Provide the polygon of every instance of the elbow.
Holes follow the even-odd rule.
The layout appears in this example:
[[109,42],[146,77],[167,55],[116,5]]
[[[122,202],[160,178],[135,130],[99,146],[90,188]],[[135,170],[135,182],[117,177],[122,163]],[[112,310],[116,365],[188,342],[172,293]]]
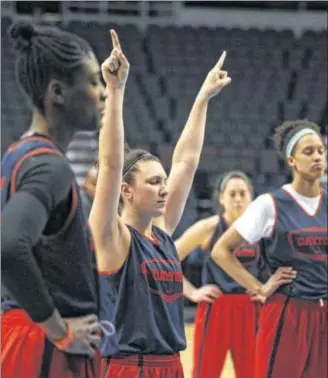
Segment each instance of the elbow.
[[182,253],[181,251],[177,250],[178,254],[178,257],[181,262],[186,258],[187,254]]
[[201,150],[199,151],[196,150],[198,149],[193,149],[189,151],[188,152],[182,159],[185,164],[187,169],[192,170],[196,169],[198,166],[200,159]]
[[225,260],[226,255],[226,251],[224,247],[220,244],[216,244],[211,253],[211,257],[217,265],[221,266],[223,261]]
[[187,168],[191,171],[193,172],[196,171],[200,161],[200,154],[201,152],[197,153],[195,153],[191,155],[187,161]]

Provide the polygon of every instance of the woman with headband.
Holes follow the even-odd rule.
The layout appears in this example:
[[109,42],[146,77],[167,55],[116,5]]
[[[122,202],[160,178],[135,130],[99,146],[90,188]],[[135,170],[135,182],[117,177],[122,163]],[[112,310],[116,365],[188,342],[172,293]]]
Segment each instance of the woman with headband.
[[[276,149],[285,159],[292,171],[293,177],[292,182],[270,193],[262,195],[251,204],[246,211],[221,238],[214,247],[212,254],[213,260],[233,278],[256,297],[271,296],[266,302],[261,313],[256,352],[256,378],[279,378],[286,377],[301,378],[327,377],[327,251],[328,247],[327,228],[327,191],[321,188],[320,181],[325,169],[326,153],[319,127],[315,124],[306,120],[298,120],[285,123],[276,129],[275,138]],[[291,284],[282,286],[274,293],[273,287],[261,283],[242,266],[231,252],[235,246],[244,241],[255,243],[261,239],[265,239],[265,254],[269,269],[273,271],[282,266],[289,266],[297,275]]]
[[[219,214],[199,221],[189,228],[175,243],[180,259],[184,259],[194,250],[198,247],[202,247],[205,255],[202,273],[202,282],[204,286],[199,289],[194,288],[192,284],[185,279],[184,284],[184,293],[191,301],[199,302],[195,322],[193,378],[216,378],[221,376],[228,350],[231,351],[235,372],[237,378],[254,378],[254,362],[257,313],[260,308],[258,303],[254,303],[246,293],[244,288],[227,275],[211,258],[211,248],[232,223],[242,215],[252,200],[253,194],[253,189],[250,179],[241,171],[232,171],[227,173],[216,182],[215,197],[220,209]],[[234,250],[234,255],[250,274],[264,282],[267,277],[264,261],[261,257],[261,243],[249,244],[243,243]],[[281,276],[280,271],[271,277],[271,283],[275,284]]]
[[[168,178],[158,159],[146,151],[132,150],[124,157],[123,98],[130,65],[122,52],[116,33],[111,31],[114,49],[110,57],[102,66],[103,75],[107,85],[107,100],[102,129],[100,133],[98,181],[90,219],[95,241],[99,271],[110,283],[111,290],[103,300],[101,319],[106,319],[106,306],[114,306],[114,323],[116,330],[117,353],[111,356],[105,349],[106,337],[103,341],[103,377],[112,378],[136,378],[140,377],[181,378],[183,374],[179,353],[186,346],[183,313],[183,278],[181,266],[175,246],[171,236],[182,214],[198,164],[203,143],[207,110],[209,100],[220,92],[231,81],[226,72],[221,70],[225,57],[224,52],[216,65],[208,74],[197,96],[185,127],[175,149],[171,171]],[[119,203],[121,211],[118,216]]]

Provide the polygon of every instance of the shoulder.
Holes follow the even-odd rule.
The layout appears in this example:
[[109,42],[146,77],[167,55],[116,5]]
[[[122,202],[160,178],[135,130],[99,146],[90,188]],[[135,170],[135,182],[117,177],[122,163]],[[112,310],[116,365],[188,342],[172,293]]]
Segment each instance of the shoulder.
[[46,166],[51,167],[52,171],[53,170],[57,168],[62,168],[66,167],[70,169],[71,170],[70,166],[65,156],[61,155],[58,154],[54,152],[55,153],[42,153],[35,155],[31,156],[27,156],[27,157],[22,165],[22,169],[24,166],[26,169],[31,168]]
[[37,155],[27,159],[18,171],[17,176],[12,178],[14,183],[13,189],[16,191],[24,191],[32,194],[43,202],[48,209],[53,209],[59,203],[67,198],[75,182],[73,173],[67,161],[63,156],[55,155]]
[[219,215],[214,215],[207,218],[201,220],[204,227],[208,228],[215,227],[217,226],[220,220],[219,217]]
[[266,193],[259,196],[253,201],[251,205],[252,211],[261,210],[261,211],[274,209],[274,193]]
[[53,181],[58,180],[61,182],[68,178],[71,182],[74,176],[74,174],[68,162],[65,157],[60,155],[54,154],[42,154],[38,155],[32,156],[26,159],[20,168],[18,172],[17,177],[19,181],[23,181],[27,178],[32,176],[37,175],[41,178],[45,179]]
[[233,225],[235,229],[248,243],[253,244],[257,242],[261,239],[267,237],[271,234],[273,226],[275,222],[276,214],[274,201],[272,196],[268,193],[261,195],[252,202],[248,207],[244,213],[235,221]]
[[275,202],[274,197],[271,193],[266,193],[259,196],[249,205],[244,214],[239,217],[234,223],[235,226],[243,224],[243,226],[252,225],[255,221],[264,222],[268,219],[274,219],[276,212],[276,206]]
[[219,217],[218,215],[214,215],[200,220],[195,223],[192,227],[194,230],[197,229],[204,232],[214,232],[215,228],[218,226],[219,222]]

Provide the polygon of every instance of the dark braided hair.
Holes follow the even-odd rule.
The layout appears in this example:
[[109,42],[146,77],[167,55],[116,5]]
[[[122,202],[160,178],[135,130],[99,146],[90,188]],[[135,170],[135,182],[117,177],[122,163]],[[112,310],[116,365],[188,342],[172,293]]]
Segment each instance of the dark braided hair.
[[18,22],[10,26],[8,33],[13,49],[17,53],[16,70],[17,79],[23,91],[42,114],[44,115],[44,99],[47,88],[52,79],[63,79],[71,84],[74,77],[74,73],[82,67],[85,57],[92,54],[92,49],[86,41],[73,34],[66,32],[54,27],[36,26],[32,24],[24,22]]
[[[286,149],[289,142],[294,135],[301,130],[307,128],[312,130],[316,132],[320,137],[320,127],[316,123],[308,121],[307,119],[303,120],[286,121],[282,125],[278,126],[275,130],[274,138],[275,148],[278,154],[284,159],[286,159]],[[296,145],[292,151],[292,155],[294,154]]]
[[[143,161],[156,161],[161,162],[158,158],[145,150],[139,149],[132,149],[130,150],[126,150],[123,169],[122,180],[127,183],[131,185],[134,181],[134,176],[138,169],[138,162]],[[123,199],[121,195],[120,199],[119,208],[121,213],[123,207]]]

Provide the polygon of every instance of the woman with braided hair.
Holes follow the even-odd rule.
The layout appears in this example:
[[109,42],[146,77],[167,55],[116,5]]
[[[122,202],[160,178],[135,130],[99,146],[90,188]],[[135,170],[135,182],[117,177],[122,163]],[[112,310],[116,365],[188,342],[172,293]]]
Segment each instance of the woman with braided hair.
[[[283,156],[292,171],[293,178],[292,182],[270,193],[261,195],[251,204],[243,215],[226,231],[213,248],[212,255],[214,261],[236,281],[256,297],[264,296],[268,298],[261,312],[255,359],[255,378],[280,378],[284,377],[303,378],[327,377],[327,314],[328,310],[327,261],[328,248],[327,227],[327,191],[321,187],[320,180],[324,173],[326,162],[326,152],[319,126],[306,120],[284,122],[275,132],[275,142],[278,153]],[[296,278],[289,284],[276,287],[261,283],[242,266],[231,252],[241,242],[257,243],[260,239],[264,239],[266,259],[271,272],[284,266],[289,267],[295,272]]]
[[17,56],[16,71],[19,84],[32,107],[33,117],[29,132],[9,148],[2,161],[2,223],[1,227],[2,255],[2,285],[4,289],[2,301],[2,340],[1,353],[3,378],[23,377],[28,378],[48,377],[83,378],[96,378],[100,372],[99,337],[99,297],[96,271],[92,265],[95,261],[91,240],[91,233],[83,212],[77,184],[64,153],[76,130],[97,129],[104,108],[105,94],[100,78],[100,67],[91,48],[86,41],[72,34],[49,27],[38,27],[31,24],[19,22],[10,27],[9,37]]

